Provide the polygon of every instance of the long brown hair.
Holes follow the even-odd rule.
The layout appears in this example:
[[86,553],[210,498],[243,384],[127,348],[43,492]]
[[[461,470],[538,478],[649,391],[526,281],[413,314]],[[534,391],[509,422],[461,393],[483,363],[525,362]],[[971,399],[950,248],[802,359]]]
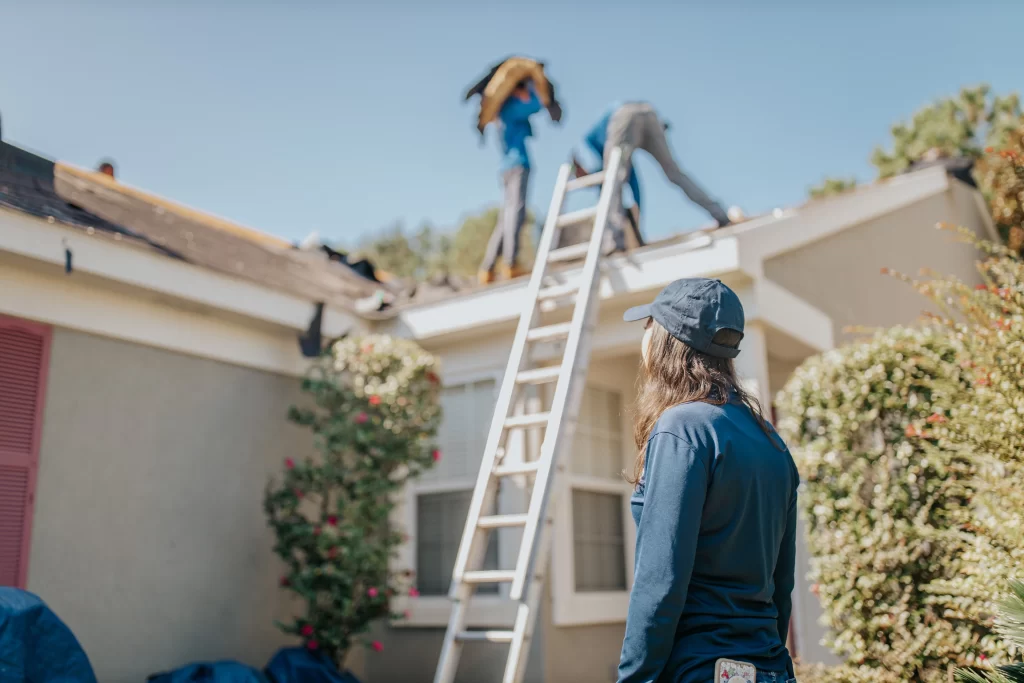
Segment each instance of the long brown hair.
[[[641,364],[640,385],[635,407],[634,428],[634,440],[638,452],[632,475],[626,478],[633,486],[639,482],[644,470],[646,447],[655,423],[667,409],[683,403],[700,402],[723,405],[733,396],[748,408],[761,428],[774,444],[778,438],[765,421],[759,401],[742,387],[737,378],[732,360],[713,356],[701,352],[678,340],[656,321],[649,320],[647,325],[654,326],[646,358]],[[742,336],[741,332],[724,329],[715,334],[714,343],[731,347],[737,346]]]

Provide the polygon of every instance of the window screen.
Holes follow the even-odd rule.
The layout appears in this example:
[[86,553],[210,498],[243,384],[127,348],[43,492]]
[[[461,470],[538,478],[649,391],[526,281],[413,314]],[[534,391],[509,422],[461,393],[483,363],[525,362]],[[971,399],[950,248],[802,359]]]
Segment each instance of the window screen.
[[[417,495],[417,587],[422,595],[443,595],[448,593],[452,573],[472,495],[472,490]],[[483,569],[498,569],[497,532],[491,530]],[[481,594],[498,592],[497,584],[483,584],[476,591]]]
[[578,421],[572,447],[571,471],[575,474],[620,480],[623,468],[622,396],[617,392],[587,386],[584,392]]
[[575,584],[576,592],[617,591],[626,590],[626,568],[622,495],[578,490],[572,490]]
[[438,444],[442,454],[441,460],[423,475],[423,479],[434,481],[467,477],[475,480],[483,454],[488,430],[492,419],[496,398],[494,380],[484,380],[477,382],[444,388],[441,393],[442,419],[438,434]]

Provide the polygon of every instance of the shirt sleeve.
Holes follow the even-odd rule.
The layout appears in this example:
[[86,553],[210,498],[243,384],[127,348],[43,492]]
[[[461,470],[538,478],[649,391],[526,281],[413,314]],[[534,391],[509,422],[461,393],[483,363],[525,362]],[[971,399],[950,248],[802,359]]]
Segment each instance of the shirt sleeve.
[[530,92],[530,99],[525,101],[513,96],[508,99],[503,106],[501,112],[501,118],[506,124],[516,122],[523,122],[528,120],[530,116],[537,113],[541,110],[542,106],[539,99],[531,87]]
[[787,642],[792,609],[792,594],[795,584],[796,540],[797,506],[797,494],[794,490],[788,512],[786,526],[780,550],[773,577],[774,585],[774,592],[773,601],[778,611],[777,628],[781,642],[785,646]]
[[677,626],[684,607],[695,558],[697,541],[706,494],[710,457],[671,433],[659,433],[652,437],[647,448],[644,478],[644,502],[637,534],[635,569],[618,675],[620,683],[649,683],[658,679],[672,652]]

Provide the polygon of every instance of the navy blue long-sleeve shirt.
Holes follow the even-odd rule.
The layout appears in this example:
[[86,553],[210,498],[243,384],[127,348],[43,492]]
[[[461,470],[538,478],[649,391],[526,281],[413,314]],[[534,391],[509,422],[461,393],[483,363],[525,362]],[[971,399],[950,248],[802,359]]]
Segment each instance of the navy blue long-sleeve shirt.
[[735,401],[719,406],[698,402],[670,407],[657,422],[647,445],[645,473],[630,502],[638,526],[634,578],[619,669],[619,683],[706,683],[712,680],[716,660],[722,657],[750,662],[762,671],[793,672],[786,645],[795,575],[796,505],[799,476],[792,458],[776,433],[770,440],[744,405]]

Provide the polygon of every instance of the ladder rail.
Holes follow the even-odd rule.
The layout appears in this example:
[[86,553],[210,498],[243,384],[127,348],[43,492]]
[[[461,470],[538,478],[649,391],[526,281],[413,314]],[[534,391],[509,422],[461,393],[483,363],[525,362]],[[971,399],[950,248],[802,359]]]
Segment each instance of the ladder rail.
[[[590,284],[580,288],[562,361],[561,375],[556,385],[548,424],[541,448],[540,463],[531,493],[527,524],[524,529],[517,561],[516,576],[510,589],[510,599],[520,600],[534,570],[538,526],[543,523],[551,493],[549,482],[558,458],[570,447],[577,416],[579,399],[583,388],[576,376],[586,369],[589,353],[589,331],[586,327],[594,322],[592,304],[597,302],[596,292],[600,280],[598,271],[614,188],[614,182],[605,184],[598,204],[586,259],[580,276],[581,282]],[[621,149],[614,148],[605,171],[611,178],[616,178],[621,158]],[[568,421],[564,420],[567,407],[570,413]],[[580,396],[570,396],[574,389]]]

